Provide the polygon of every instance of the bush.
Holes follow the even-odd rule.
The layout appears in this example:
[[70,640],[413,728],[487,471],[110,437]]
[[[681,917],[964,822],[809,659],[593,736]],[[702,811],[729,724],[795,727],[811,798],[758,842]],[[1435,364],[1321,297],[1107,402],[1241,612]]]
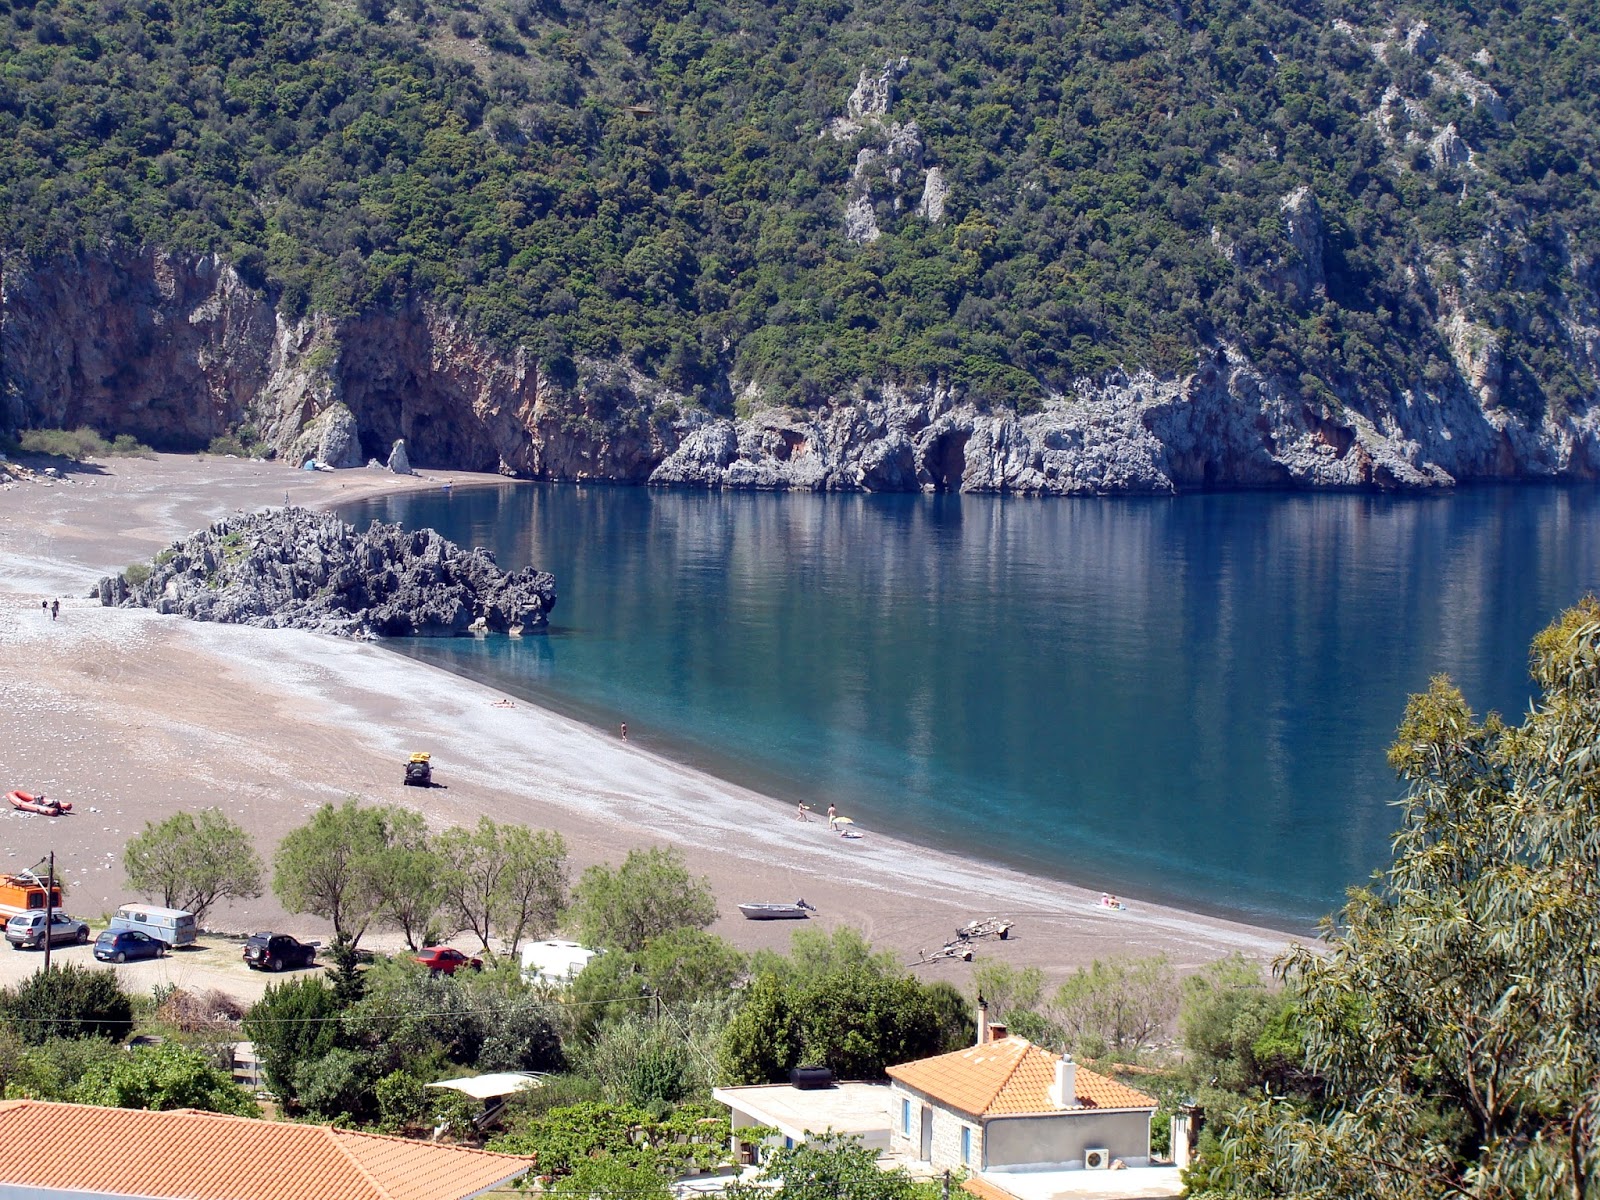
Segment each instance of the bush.
[[318,1057],[300,1062],[294,1070],[294,1093],[299,1104],[309,1113],[328,1120],[354,1119],[363,1120],[377,1115],[374,1093],[376,1074],[374,1058],[367,1053],[337,1046]]
[[152,567],[146,563],[136,562],[128,565],[123,572],[123,578],[130,587],[138,587],[147,582],[153,571]]
[[0,1026],[0,1095],[54,1101],[72,1101],[81,1080],[101,1063],[114,1062],[126,1052],[106,1038],[52,1038],[39,1045],[26,1045],[18,1032]]
[[142,1047],[91,1064],[72,1097],[78,1102],[106,1107],[158,1110],[191,1109],[254,1117],[261,1115],[255,1101],[206,1055],[173,1042]]
[[79,1038],[100,1037],[120,1040],[131,1031],[133,1011],[131,1001],[110,970],[90,970],[68,962],[48,972],[38,972],[12,989],[0,990],[0,1020],[15,1026],[24,1041],[37,1045],[53,1037]]
[[95,457],[135,456],[150,457],[154,452],[129,434],[118,434],[113,442],[108,442],[96,431],[84,425],[71,431],[48,429],[22,431],[18,439],[18,447],[21,452],[62,457],[77,461]]

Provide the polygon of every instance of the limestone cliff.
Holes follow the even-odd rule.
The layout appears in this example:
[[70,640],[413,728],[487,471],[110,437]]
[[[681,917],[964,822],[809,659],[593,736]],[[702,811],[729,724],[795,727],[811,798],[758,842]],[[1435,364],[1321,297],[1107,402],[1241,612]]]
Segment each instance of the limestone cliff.
[[[1225,345],[1181,379],[1117,373],[1048,399],[1032,414],[986,409],[947,389],[868,389],[802,413],[769,406],[758,388],[729,379],[743,417],[706,412],[616,364],[581,363],[575,380],[554,382],[525,350],[503,353],[454,316],[421,304],[346,318],[288,317],[215,256],[99,254],[8,268],[0,294],[4,426],[90,426],[172,448],[202,448],[214,437],[249,427],[274,454],[351,465],[386,454],[403,437],[415,466],[498,471],[523,478],[620,481],[703,487],[852,490],[951,490],[1053,494],[1160,492],[1206,487],[1424,487],[1483,479],[1600,477],[1600,406],[1531,419],[1500,405],[1501,363],[1494,331],[1470,323],[1447,288],[1437,293],[1440,330],[1459,368],[1451,378],[1418,381],[1386,398],[1307,398]],[[1294,193],[1283,202],[1297,256],[1282,267],[1282,286],[1302,296],[1317,292],[1318,213],[1309,193]],[[1589,356],[1580,366],[1593,379],[1600,335],[1575,317],[1572,342]]]

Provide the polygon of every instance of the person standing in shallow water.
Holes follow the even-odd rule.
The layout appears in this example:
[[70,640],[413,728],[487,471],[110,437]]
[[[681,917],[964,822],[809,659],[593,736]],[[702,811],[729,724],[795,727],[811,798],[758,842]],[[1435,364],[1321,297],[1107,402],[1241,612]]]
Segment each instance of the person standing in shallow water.
[[830,803],[827,816],[827,826],[830,831],[834,831],[836,828],[837,810],[835,805]]
[[620,735],[622,740],[627,742],[628,734],[628,727],[626,722],[620,723]]

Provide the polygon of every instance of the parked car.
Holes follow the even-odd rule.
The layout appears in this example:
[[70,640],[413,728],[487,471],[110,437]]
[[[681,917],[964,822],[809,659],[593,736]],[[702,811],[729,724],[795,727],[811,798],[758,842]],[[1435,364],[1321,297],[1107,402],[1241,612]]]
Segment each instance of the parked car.
[[303,943],[290,935],[268,932],[257,932],[248,938],[243,951],[243,958],[249,968],[276,972],[313,966],[317,943]]
[[[46,913],[39,911],[12,916],[5,926],[5,937],[14,949],[43,947],[46,934]],[[66,943],[88,943],[90,934],[88,925],[62,912],[51,912],[48,937],[51,945]]]
[[193,914],[183,910],[136,904],[127,904],[117,909],[109,923],[109,928],[137,930],[166,943],[169,948],[186,946],[195,943],[199,934]]
[[469,967],[473,970],[481,971],[483,966],[481,959],[467,956],[462,952],[451,947],[433,947],[424,949],[420,955],[416,956],[416,961],[428,968],[431,976],[452,975],[460,968]]
[[140,931],[107,929],[96,938],[92,954],[97,960],[119,963],[135,959],[160,957],[167,949],[165,943]]

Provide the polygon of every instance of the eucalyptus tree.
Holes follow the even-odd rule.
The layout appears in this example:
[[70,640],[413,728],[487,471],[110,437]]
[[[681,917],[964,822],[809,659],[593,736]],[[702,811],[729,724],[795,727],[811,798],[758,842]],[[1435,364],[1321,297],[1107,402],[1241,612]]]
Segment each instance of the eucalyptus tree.
[[1600,604],[1591,598],[1565,613],[1533,642],[1532,675],[1542,693],[1520,726],[1474,716],[1460,692],[1442,677],[1411,700],[1389,758],[1409,786],[1391,868],[1371,887],[1353,890],[1323,953],[1301,949],[1279,965],[1294,993],[1308,1067],[1320,1075],[1324,1094],[1297,1100],[1264,1098],[1246,1105],[1190,1180],[1194,1194],[1231,1197],[1292,1196],[1385,1200],[1443,1197],[1581,1198],[1600,1194],[1600,806]]

